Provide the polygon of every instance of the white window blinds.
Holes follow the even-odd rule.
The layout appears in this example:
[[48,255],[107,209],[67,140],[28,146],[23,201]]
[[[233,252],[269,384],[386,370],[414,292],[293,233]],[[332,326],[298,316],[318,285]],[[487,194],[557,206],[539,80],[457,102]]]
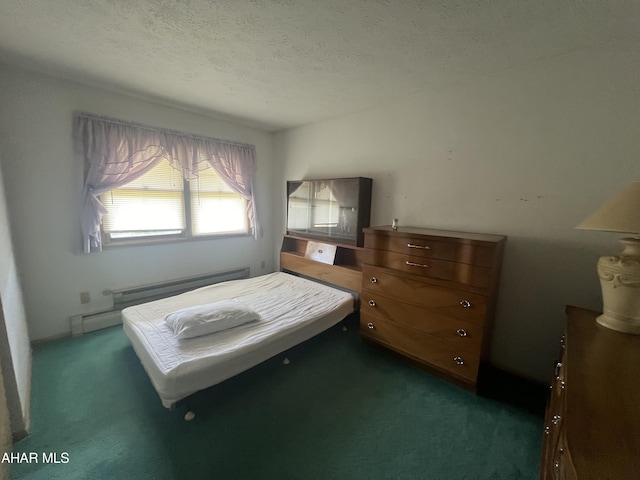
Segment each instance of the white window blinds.
[[246,233],[249,229],[247,210],[247,200],[233,191],[226,184],[214,170],[210,168],[199,172],[199,177],[189,182],[190,186],[192,229],[193,235],[200,235],[230,233]]
[[181,175],[178,171],[171,167],[167,160],[162,160],[159,164],[145,174],[122,187],[99,196],[100,200],[109,212],[103,217],[103,232],[113,239],[133,237],[163,235],[178,235],[183,233],[186,227],[183,190],[183,180]]

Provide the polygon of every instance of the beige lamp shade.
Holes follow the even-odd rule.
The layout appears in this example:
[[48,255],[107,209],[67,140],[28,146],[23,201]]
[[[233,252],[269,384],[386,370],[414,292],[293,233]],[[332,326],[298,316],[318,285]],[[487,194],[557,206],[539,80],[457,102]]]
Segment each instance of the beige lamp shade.
[[578,229],[640,234],[640,181],[632,183],[620,191],[612,198],[587,218],[574,228]]

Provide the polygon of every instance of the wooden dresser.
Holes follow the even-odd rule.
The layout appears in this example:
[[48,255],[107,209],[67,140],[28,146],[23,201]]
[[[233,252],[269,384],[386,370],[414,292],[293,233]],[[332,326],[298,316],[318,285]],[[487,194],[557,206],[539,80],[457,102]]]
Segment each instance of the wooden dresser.
[[602,326],[596,323],[597,312],[569,306],[566,310],[567,326],[562,351],[561,361],[557,365],[549,403],[547,409],[543,438],[540,479],[552,479],[635,480],[640,478],[640,336],[620,333]]
[[491,337],[491,331],[505,237],[500,236],[403,227],[396,230],[386,227],[364,228],[365,265],[363,264],[360,330],[364,338],[394,350],[432,372],[472,390],[476,389],[480,362],[488,356]]

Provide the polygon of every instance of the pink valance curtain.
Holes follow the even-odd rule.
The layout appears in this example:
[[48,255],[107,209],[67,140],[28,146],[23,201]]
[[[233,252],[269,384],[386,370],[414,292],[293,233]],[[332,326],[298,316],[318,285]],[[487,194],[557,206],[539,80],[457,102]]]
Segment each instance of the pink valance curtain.
[[161,129],[85,113],[77,113],[74,117],[73,131],[76,147],[84,160],[84,184],[81,226],[83,238],[83,251],[87,253],[101,250],[100,224],[107,211],[98,199],[99,195],[123,186],[141,176],[165,159],[188,181],[198,177],[198,171],[213,167],[229,187],[248,201],[248,218],[254,237],[258,238],[260,229],[257,217],[254,186],[256,169],[255,146],[193,135],[171,130]]

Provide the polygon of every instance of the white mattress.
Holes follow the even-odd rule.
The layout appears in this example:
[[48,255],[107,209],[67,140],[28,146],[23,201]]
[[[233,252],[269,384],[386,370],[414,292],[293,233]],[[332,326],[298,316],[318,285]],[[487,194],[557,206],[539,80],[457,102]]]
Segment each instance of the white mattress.
[[[277,272],[259,277],[216,284],[172,297],[127,308],[122,311],[124,330],[165,407],[169,407],[178,401],[200,390],[216,384],[260,363],[265,360],[314,336],[339,322],[354,310],[354,299],[349,293],[285,273]],[[185,307],[209,303],[230,298],[241,298],[243,302],[260,314],[261,320],[225,331],[188,339],[177,339],[163,320],[164,315]]]

